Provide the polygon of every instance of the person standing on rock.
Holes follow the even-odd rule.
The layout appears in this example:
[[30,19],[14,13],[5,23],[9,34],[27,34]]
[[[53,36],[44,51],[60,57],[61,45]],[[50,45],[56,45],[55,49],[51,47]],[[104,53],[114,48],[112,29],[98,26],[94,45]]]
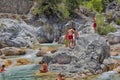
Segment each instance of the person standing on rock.
[[69,47],[70,45],[70,40],[68,36],[68,31],[67,33],[66,31],[64,40],[65,46],[65,47]]
[[73,48],[75,48],[76,44],[76,40],[78,37],[78,33],[74,27],[73,29]]
[[96,29],[97,25],[96,22],[96,18],[93,18],[94,24],[93,22],[93,27],[96,34]]
[[65,40],[66,42],[65,43],[66,47],[73,48],[75,48],[76,44],[76,39],[78,36],[78,34],[75,28],[72,28],[68,30],[65,36]]

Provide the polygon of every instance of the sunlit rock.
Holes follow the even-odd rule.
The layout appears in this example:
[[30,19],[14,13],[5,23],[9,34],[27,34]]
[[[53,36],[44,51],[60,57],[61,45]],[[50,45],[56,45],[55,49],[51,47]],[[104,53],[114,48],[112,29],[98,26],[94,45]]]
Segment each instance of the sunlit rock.
[[16,66],[23,65],[31,64],[29,63],[31,62],[27,59],[23,58],[19,59],[17,59],[16,62]]
[[6,60],[5,62],[5,66],[8,67],[13,64],[12,60]]
[[10,47],[6,47],[1,49],[0,48],[0,52],[6,56],[21,55],[24,55],[26,53],[25,50],[26,49],[20,48]]
[[0,45],[1,45],[0,47],[2,48],[7,46],[22,47],[30,47],[30,48],[34,46],[32,45],[38,44],[38,43],[37,39],[35,35],[36,35],[35,33],[36,29],[35,28],[31,26],[26,24],[25,22],[21,21],[14,20],[10,19],[0,19]]

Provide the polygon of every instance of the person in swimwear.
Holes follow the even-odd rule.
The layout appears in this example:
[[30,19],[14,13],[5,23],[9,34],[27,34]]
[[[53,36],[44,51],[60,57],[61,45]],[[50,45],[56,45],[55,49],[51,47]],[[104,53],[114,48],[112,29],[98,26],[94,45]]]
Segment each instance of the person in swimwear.
[[67,43],[66,47],[75,48],[76,44],[76,39],[78,36],[78,34],[75,28],[72,28],[68,30],[66,36],[65,34],[65,39],[67,42],[65,43]]
[[5,70],[5,65],[2,65],[0,69],[0,72],[4,72]]
[[55,80],[65,80],[64,76],[60,73],[59,72],[57,79]]
[[75,48],[76,44],[76,40],[78,37],[78,33],[74,27],[73,30],[73,44],[72,42],[73,46],[72,44],[73,48]]
[[65,46],[71,48],[73,41],[73,33],[72,32],[68,30],[65,35]]
[[94,20],[93,27],[96,34],[96,29],[97,25],[96,22],[96,18],[94,18],[93,20],[93,22]]
[[48,72],[48,64],[44,61],[43,61],[39,64],[43,64],[41,66],[40,72],[42,73],[44,73]]

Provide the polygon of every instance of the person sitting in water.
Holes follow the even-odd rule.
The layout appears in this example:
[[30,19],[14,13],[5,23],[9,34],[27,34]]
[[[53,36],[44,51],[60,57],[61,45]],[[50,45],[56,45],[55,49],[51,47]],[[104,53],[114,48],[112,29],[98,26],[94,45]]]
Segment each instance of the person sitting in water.
[[48,72],[48,64],[44,61],[43,61],[39,64],[42,64],[40,70],[41,73],[45,73]]
[[5,70],[5,65],[2,65],[0,69],[0,72],[4,72]]
[[56,80],[65,80],[64,76],[60,73],[59,73]]

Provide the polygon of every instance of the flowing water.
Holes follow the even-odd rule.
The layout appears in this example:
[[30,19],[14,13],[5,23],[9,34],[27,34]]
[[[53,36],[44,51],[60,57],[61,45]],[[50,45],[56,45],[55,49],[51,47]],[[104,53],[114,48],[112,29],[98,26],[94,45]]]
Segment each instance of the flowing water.
[[6,71],[5,72],[0,74],[0,80],[36,80],[36,78],[34,74],[36,70],[37,71],[38,70],[40,66],[38,65],[34,65],[36,64],[32,65],[28,65],[20,66],[12,68],[10,68]]
[[[12,58],[14,57],[10,58],[13,59],[13,62],[16,58],[25,58],[29,59],[35,63],[31,64],[18,66],[13,66],[12,64],[9,68],[8,67],[4,73],[0,73],[0,80],[52,80],[54,79],[50,78],[52,76],[39,76],[41,77],[35,76],[35,73],[39,70],[40,66],[38,63],[38,61],[39,61],[43,58],[39,57],[40,58],[36,57],[36,52],[37,54],[38,50],[34,50],[28,49],[27,52],[27,54],[23,56],[19,56],[19,57],[18,56],[15,58],[16,57]],[[95,77],[89,78],[84,80],[120,80],[120,74],[116,73],[118,72],[112,71],[107,71],[109,72],[105,72],[97,76],[97,78]],[[51,44],[41,44],[41,46],[50,46],[48,47],[55,46],[62,46],[60,45],[55,44],[57,43],[53,44],[55,43]],[[120,60],[120,56],[113,56],[115,57],[111,57],[118,60]],[[73,80],[75,79],[70,79]]]
[[[42,60],[42,57],[36,57],[36,55],[39,50],[35,50],[29,49],[26,51],[26,54],[21,56],[14,56],[8,57],[9,60],[13,60],[12,61],[14,64],[13,64],[7,68],[5,72],[4,73],[0,73],[0,80],[44,80],[47,78],[45,77],[39,77],[35,76],[35,73],[39,70],[40,66],[38,63],[38,62]],[[33,62],[32,64],[17,66],[13,66],[15,65],[15,60],[17,59],[21,59],[22,58],[28,59]],[[51,46],[55,47],[56,46],[61,46],[59,45],[55,43],[56,44],[52,43],[54,44],[42,44],[39,46],[47,46],[51,47]]]
[[[12,60],[13,64],[8,67],[4,73],[0,73],[0,80],[37,80],[34,73],[38,70],[39,70],[40,66],[39,64],[36,64],[36,59],[37,59],[38,62],[40,59],[41,58],[35,58],[37,57],[35,56],[38,51],[39,50],[32,50],[28,49],[26,55],[22,56],[18,56],[14,57],[16,56],[12,57],[9,57],[9,60]],[[23,65],[19,66],[13,66],[15,65],[15,61],[16,59],[20,59],[21,58],[25,58],[30,60],[34,62],[34,64]]]

